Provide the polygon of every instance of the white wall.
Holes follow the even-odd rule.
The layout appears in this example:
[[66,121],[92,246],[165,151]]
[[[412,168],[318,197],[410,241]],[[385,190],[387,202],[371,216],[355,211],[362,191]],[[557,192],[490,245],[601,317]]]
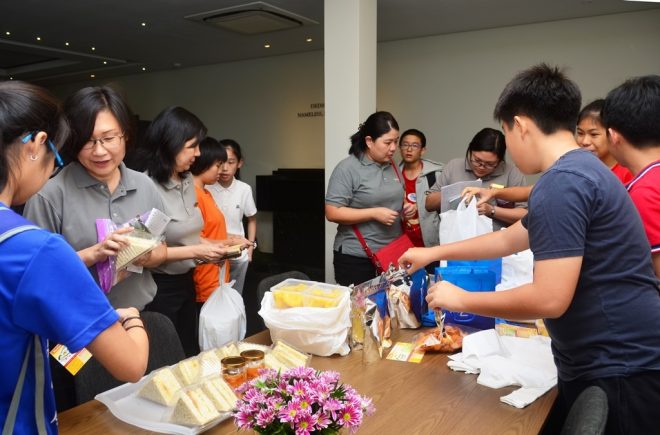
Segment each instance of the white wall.
[[[631,75],[660,74],[660,9],[641,12],[544,23],[381,43],[378,48],[378,109],[394,112],[402,129],[414,127],[426,132],[429,140],[428,157],[442,161],[464,155],[467,144],[476,131],[485,126],[497,127],[492,118],[492,109],[501,90],[517,71],[542,61],[567,66],[569,75],[582,87],[584,103],[599,97]],[[147,73],[119,78],[113,81],[125,91],[132,108],[143,119],[151,119],[167,105],[180,105],[197,114],[208,126],[210,134],[217,137],[233,137],[243,146],[246,162],[241,178],[254,186],[256,174],[267,175],[277,168],[324,167],[324,125],[322,117],[298,118],[297,112],[314,111],[309,104],[323,102],[323,52],[305,53],[156,73]],[[260,247],[268,251],[272,249],[271,219],[263,212],[259,219]],[[82,86],[97,82],[88,82],[54,89],[61,96]],[[348,137],[355,131],[344,131],[345,143],[327,145],[349,149]]]
[[378,108],[394,112],[402,130],[417,127],[427,135],[429,149],[425,156],[442,161],[463,155],[472,136],[484,126],[497,127],[492,117],[494,105],[505,84],[519,71],[539,62],[546,62],[567,67],[567,73],[581,87],[584,104],[605,94],[630,76],[660,73],[660,9],[650,11],[526,25],[384,43],[379,45],[378,94]]

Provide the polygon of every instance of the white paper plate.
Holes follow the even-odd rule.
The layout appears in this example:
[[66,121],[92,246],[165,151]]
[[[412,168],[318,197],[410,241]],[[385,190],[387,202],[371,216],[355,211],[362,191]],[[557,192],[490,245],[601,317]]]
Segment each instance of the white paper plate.
[[115,417],[127,423],[147,430],[164,433],[187,435],[194,435],[205,431],[231,417],[230,412],[220,413],[220,417],[202,426],[185,426],[168,422],[167,417],[172,413],[172,407],[168,407],[137,396],[137,392],[148,377],[147,375],[135,384],[128,383],[96,395],[95,399],[105,404]]

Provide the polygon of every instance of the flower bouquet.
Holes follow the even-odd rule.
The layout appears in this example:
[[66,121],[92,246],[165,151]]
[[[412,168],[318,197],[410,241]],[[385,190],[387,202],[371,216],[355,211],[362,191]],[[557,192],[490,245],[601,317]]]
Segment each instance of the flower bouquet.
[[351,433],[357,432],[364,416],[372,414],[375,409],[370,399],[359,395],[351,386],[339,383],[339,373],[332,371],[321,372],[307,367],[299,367],[280,372],[270,369],[260,370],[260,376],[238,388],[237,392],[242,396],[237,403],[237,410],[234,414],[235,422],[239,429],[250,429],[262,434],[293,434],[297,435],[314,434],[336,434],[345,427]]

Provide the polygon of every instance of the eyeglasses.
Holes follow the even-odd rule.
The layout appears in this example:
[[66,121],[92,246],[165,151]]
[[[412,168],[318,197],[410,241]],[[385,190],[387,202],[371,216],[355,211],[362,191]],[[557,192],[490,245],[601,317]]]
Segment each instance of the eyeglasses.
[[486,169],[493,169],[497,167],[499,163],[499,161],[495,162],[489,162],[483,161],[478,158],[473,156],[474,155],[470,155],[470,162],[475,166],[480,167]]
[[[60,172],[64,166],[64,162],[59,153],[53,142],[49,139],[47,139],[47,144],[50,150],[53,152],[55,160],[55,167],[50,177],[52,178]],[[20,140],[24,144],[30,141],[33,137],[33,133],[29,133]]]
[[116,147],[120,144],[121,138],[125,137],[123,134],[121,135],[110,136],[106,137],[97,139],[90,139],[82,146],[81,150],[90,150],[94,148],[98,142],[100,144],[106,149],[111,149]]
[[416,150],[421,149],[422,145],[419,143],[410,143],[404,142],[400,144],[400,148],[405,149],[409,149]]

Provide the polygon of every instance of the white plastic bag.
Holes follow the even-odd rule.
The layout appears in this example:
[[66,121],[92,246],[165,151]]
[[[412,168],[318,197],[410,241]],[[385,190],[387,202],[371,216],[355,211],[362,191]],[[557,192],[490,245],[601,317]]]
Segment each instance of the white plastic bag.
[[534,257],[531,249],[526,250],[502,258],[502,270],[501,283],[497,285],[496,290],[505,290],[523,285],[533,281],[533,271]]
[[264,296],[259,314],[263,319],[266,326],[270,331],[272,342],[281,340],[302,351],[321,356],[329,356],[333,354],[347,355],[350,351],[347,341],[348,332],[351,325],[350,320],[350,299],[348,291],[344,292],[337,307],[332,308],[298,307],[281,309],[275,308],[272,294],[269,290]]
[[225,284],[223,284],[215,290],[203,305],[200,313],[199,326],[199,343],[202,351],[223,346],[232,341],[240,341],[245,337],[246,331],[246,313],[243,298],[236,290]]
[[492,220],[488,217],[479,215],[476,206],[476,198],[473,197],[469,204],[466,207],[465,202],[461,200],[456,210],[450,210],[440,214],[439,238],[441,244],[451,243],[468,239],[493,231]]

